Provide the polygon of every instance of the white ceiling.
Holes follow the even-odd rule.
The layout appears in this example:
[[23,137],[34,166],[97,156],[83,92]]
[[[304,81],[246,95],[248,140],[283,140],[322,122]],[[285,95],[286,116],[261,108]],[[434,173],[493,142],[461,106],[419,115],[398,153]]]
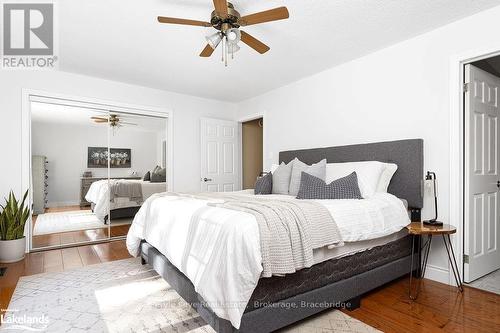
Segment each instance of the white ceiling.
[[[100,127],[106,130],[105,124],[97,124],[90,118],[94,116],[107,118],[107,111],[92,110],[87,108],[36,102],[31,102],[31,118],[34,123],[65,124],[69,124],[94,127]],[[166,127],[165,119],[161,118],[150,117],[128,114],[122,114],[115,112],[111,113],[117,115],[124,121],[132,123],[137,125],[123,125],[125,129],[147,132],[158,132],[165,131]]]
[[289,8],[290,20],[274,22],[243,28],[248,32],[270,46],[271,50],[266,55],[260,55],[245,45],[226,69],[220,62],[220,53],[216,51],[210,59],[197,56],[206,44],[204,38],[214,29],[197,27],[158,24],[156,20],[157,15],[204,20],[208,20],[213,5],[211,0],[184,0],[180,1],[158,0],[59,0],[58,7],[60,45],[60,70],[74,72],[166,90],[236,102],[258,95],[315,73],[433,29],[461,18],[500,4],[500,0],[279,0],[254,1],[232,0],[242,15],[285,5]]

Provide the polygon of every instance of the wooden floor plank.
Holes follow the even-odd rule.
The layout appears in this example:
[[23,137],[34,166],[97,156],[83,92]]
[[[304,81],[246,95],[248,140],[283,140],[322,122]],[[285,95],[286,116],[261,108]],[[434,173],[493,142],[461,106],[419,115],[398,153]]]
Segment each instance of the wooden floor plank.
[[101,262],[99,258],[93,249],[92,246],[82,246],[77,248],[81,259],[84,266],[100,263]]
[[43,252],[44,256],[44,272],[56,272],[63,271],[64,269],[62,258],[61,250],[51,250]]
[[62,257],[64,270],[69,270],[67,269],[82,267],[83,263],[78,250],[75,246],[71,248],[66,248],[61,250]]

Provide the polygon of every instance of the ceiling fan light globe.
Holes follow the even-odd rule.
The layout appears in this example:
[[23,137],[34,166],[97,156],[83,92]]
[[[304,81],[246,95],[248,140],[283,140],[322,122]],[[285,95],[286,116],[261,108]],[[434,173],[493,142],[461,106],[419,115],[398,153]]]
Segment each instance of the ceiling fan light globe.
[[221,34],[219,33],[215,33],[215,34],[208,36],[205,37],[207,41],[208,44],[214,49],[218,46],[222,39]]
[[236,44],[229,44],[227,45],[228,51],[228,53],[235,53],[239,51],[240,49],[240,47]]
[[228,30],[227,29],[226,36],[229,44],[237,44],[241,39],[241,34],[238,28],[232,28]]

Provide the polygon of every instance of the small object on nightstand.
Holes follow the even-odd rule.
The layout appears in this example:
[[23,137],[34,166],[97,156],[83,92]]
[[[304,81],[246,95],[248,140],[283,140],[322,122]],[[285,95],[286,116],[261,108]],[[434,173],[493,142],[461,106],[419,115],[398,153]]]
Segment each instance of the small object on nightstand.
[[92,177],[92,172],[90,171],[86,171],[83,173],[83,177],[88,178]]
[[433,172],[427,171],[427,173],[425,179],[427,181],[432,181],[433,185],[433,190],[435,209],[435,217],[432,219],[423,221],[423,224],[433,226],[442,226],[443,224],[444,223],[437,220],[438,216],[438,203],[436,185],[436,174]]
[[[424,277],[431,245],[433,235],[441,235],[448,255],[448,259],[454,275],[457,286],[460,292],[463,292],[462,282],[451,241],[450,234],[456,233],[456,227],[447,224],[435,225],[429,225],[422,222],[413,222],[406,226],[409,234],[412,235],[411,263],[410,270],[409,293],[409,298],[415,300],[418,296],[420,288],[420,283],[418,283],[415,295],[412,295],[412,281],[414,268],[415,238],[418,238],[418,252],[423,251],[423,256],[420,261],[420,254],[419,257],[419,268],[418,272],[420,280]],[[422,236],[427,235],[427,242],[422,246]]]

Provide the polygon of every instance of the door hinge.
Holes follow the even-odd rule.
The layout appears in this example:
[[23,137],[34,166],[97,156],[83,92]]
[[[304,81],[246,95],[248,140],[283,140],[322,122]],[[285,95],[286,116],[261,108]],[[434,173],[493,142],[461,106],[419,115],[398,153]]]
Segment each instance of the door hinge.
[[469,264],[469,256],[464,254],[463,256],[463,260],[464,264]]
[[463,92],[465,93],[469,91],[469,83],[464,83],[463,86]]

